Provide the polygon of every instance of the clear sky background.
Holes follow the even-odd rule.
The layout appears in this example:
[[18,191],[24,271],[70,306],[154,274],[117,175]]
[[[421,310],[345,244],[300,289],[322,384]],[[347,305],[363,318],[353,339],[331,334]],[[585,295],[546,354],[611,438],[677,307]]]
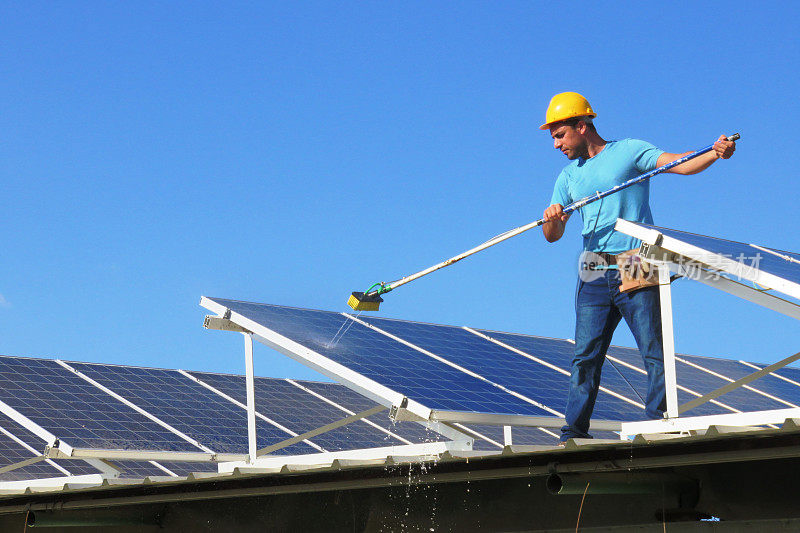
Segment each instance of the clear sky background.
[[[723,133],[742,132],[736,155],[695,176],[661,175],[652,182],[652,207],[657,225],[800,251],[796,141],[800,86],[799,3],[734,2],[604,6],[533,2],[16,2],[0,6],[0,148],[2,253],[0,263],[0,354],[225,372],[243,372],[242,343],[239,335],[202,330],[201,295],[341,311],[350,292],[407,275],[469,248],[498,233],[541,217],[557,174],[567,162],[539,127],[552,94],[573,89],[587,96],[597,113],[597,129],[605,138],[639,137],[673,153],[703,148]],[[568,338],[573,336],[576,263],[582,242],[576,217],[561,242],[547,245],[537,229],[388,294],[381,316]],[[798,322],[688,280],[674,284],[677,351],[771,363],[799,350]],[[261,346],[256,369],[261,375],[313,378],[316,374]],[[624,323],[615,335],[615,344],[634,345]]]

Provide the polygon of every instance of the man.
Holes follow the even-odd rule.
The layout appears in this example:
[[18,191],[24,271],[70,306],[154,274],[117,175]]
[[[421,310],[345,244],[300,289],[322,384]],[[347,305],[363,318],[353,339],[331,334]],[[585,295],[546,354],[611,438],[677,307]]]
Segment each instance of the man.
[[[601,369],[616,326],[623,317],[632,332],[643,359],[648,378],[645,416],[650,419],[662,418],[665,407],[664,373],[659,295],[657,285],[623,293],[619,289],[621,282],[615,255],[638,247],[639,241],[613,230],[617,218],[651,224],[653,220],[649,205],[649,179],[581,208],[584,253],[593,253],[599,264],[592,272],[582,272],[577,286],[575,345],[566,410],[566,424],[562,429],[561,442],[574,438],[591,438],[587,430],[600,384]],[[554,242],[561,238],[570,215],[563,213],[563,207],[574,201],[610,188],[629,179],[671,162],[687,154],[667,153],[644,141],[630,139],[607,141],[600,137],[592,123],[596,115],[586,99],[578,93],[567,92],[553,96],[546,113],[546,122],[539,129],[549,130],[555,147],[572,161],[558,176],[550,205],[544,212],[543,233],[548,242]],[[718,159],[732,157],[736,143],[727,141],[723,134],[714,145],[713,150],[675,167],[669,171],[678,174],[694,174],[705,169]]]

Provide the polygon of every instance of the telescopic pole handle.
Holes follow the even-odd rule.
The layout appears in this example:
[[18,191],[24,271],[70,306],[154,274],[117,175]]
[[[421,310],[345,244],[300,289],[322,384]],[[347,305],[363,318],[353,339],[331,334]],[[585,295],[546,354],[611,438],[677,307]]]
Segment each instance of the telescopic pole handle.
[[[382,283],[380,288],[373,291],[371,286],[365,296],[377,296],[445,267],[449,266],[471,255],[531,229],[542,225],[546,222],[544,218],[499,235],[470,250],[416,273],[387,284]],[[713,144],[702,149],[682,157],[642,175],[630,179],[625,182],[607,190],[571,203],[563,209],[564,214],[568,214],[588,204],[610,195],[668,170],[687,161],[713,150]],[[740,138],[739,132],[725,138],[729,141],[734,141]]]

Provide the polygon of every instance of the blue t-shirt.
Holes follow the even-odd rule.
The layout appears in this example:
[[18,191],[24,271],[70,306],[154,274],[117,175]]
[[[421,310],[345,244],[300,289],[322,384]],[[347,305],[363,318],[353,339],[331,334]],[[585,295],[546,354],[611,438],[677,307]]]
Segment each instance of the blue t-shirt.
[[[551,203],[566,206],[572,202],[611,188],[632,178],[657,168],[657,159],[664,151],[644,141],[631,139],[608,142],[600,153],[589,159],[579,158],[563,169],[556,181]],[[616,219],[620,218],[631,221],[652,224],[653,220],[649,204],[649,180],[645,180],[579,209],[583,222],[584,250],[617,254],[639,246],[639,240],[614,230]]]

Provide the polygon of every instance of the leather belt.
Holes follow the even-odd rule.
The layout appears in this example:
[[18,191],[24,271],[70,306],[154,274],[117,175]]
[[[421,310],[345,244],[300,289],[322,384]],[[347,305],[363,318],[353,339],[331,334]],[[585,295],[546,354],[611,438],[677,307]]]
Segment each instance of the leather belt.
[[617,255],[605,253],[606,252],[597,252],[595,253],[605,261],[607,265],[616,265],[617,263]]

